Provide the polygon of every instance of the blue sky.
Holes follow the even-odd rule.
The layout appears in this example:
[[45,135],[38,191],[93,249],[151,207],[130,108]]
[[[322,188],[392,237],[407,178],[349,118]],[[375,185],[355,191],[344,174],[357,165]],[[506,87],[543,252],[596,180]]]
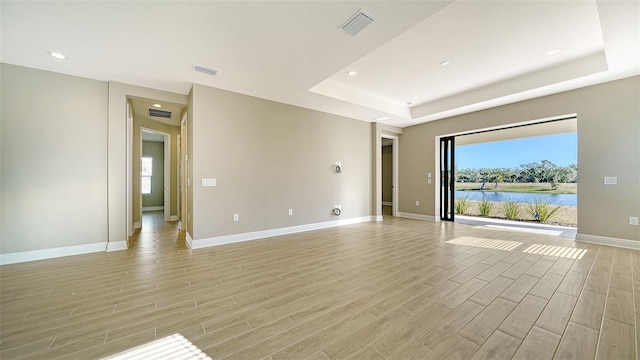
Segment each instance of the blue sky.
[[548,160],[559,166],[566,166],[577,163],[577,133],[569,133],[534,137],[485,143],[477,144],[456,146],[455,160],[458,169],[473,168],[515,168],[522,164]]

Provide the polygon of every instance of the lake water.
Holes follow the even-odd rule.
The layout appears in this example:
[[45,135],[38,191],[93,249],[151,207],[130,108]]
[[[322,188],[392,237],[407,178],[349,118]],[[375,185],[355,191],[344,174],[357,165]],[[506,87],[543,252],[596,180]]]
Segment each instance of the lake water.
[[551,204],[556,205],[577,206],[577,194],[541,194],[529,193],[507,192],[474,191],[455,191],[455,197],[460,198],[468,196],[470,200],[476,200],[480,201],[484,199],[494,202],[505,202],[510,200],[523,203],[534,202],[536,197]]

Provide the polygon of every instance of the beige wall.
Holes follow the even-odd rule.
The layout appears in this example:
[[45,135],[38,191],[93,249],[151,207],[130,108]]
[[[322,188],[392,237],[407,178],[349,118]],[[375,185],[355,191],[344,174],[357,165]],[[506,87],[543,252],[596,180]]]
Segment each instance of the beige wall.
[[107,242],[107,83],[88,79],[25,68],[6,64],[0,64],[1,80],[1,220],[0,250],[1,254]]
[[[192,114],[189,131],[193,170],[193,238],[198,239],[372,215],[372,125],[368,123],[194,84]],[[201,187],[201,178],[217,178],[217,187]],[[334,204],[342,205],[343,212],[339,219],[330,214]],[[332,170],[335,161],[342,161],[343,173],[335,174]],[[233,213],[239,213],[240,222],[233,222]],[[293,216],[288,216],[288,208],[293,208]]]
[[164,206],[164,142],[147,141],[143,141],[142,146],[142,157],[152,157],[152,165],[151,194],[142,194],[142,205],[143,209],[146,207]]
[[[432,172],[435,178],[439,177],[436,162],[436,137],[443,135],[502,125],[575,113],[578,119],[578,230],[580,234],[631,240],[640,240],[640,227],[628,225],[629,216],[640,216],[640,77],[634,77],[526,101],[405,128],[400,142],[399,179],[400,183],[399,204],[400,211],[404,212],[436,216],[436,198],[438,191],[435,183],[427,185],[427,173]],[[604,176],[617,176],[620,183],[615,186],[602,184]],[[414,206],[416,199],[420,201],[421,207]]]
[[383,146],[382,149],[382,202],[393,202],[392,194],[393,195],[392,189],[393,159],[393,155],[392,146]]

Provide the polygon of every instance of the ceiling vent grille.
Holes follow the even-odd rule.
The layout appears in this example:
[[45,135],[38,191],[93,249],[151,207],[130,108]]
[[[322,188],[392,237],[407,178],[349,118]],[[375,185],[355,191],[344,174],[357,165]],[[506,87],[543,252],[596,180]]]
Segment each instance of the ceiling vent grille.
[[149,108],[148,110],[150,118],[151,117],[157,117],[170,119],[172,114],[172,112],[168,111],[160,110],[152,108]]
[[218,72],[217,70],[209,68],[202,66],[196,65],[194,64],[193,70],[196,71],[204,73],[210,75],[215,76]]
[[361,10],[360,10],[343,24],[339,29],[343,31],[352,36],[354,36],[374,21],[373,17]]

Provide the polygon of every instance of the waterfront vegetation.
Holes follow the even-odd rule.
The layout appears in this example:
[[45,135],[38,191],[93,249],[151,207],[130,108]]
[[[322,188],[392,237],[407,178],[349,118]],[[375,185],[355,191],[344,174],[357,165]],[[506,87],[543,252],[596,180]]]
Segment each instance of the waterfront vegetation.
[[[478,216],[502,219],[509,219],[508,213],[512,220],[536,222],[542,222],[528,212],[527,208],[531,204],[516,202],[488,202],[492,205],[489,213],[485,215],[481,213],[481,207],[482,201],[467,199],[467,207],[463,213],[458,212],[456,208],[456,213],[471,216]],[[575,227],[577,224],[577,207],[573,206],[561,206],[546,220],[546,224],[550,224]]]
[[483,199],[479,202],[478,207],[481,216],[485,217],[489,216],[493,207],[493,203],[485,199]]

